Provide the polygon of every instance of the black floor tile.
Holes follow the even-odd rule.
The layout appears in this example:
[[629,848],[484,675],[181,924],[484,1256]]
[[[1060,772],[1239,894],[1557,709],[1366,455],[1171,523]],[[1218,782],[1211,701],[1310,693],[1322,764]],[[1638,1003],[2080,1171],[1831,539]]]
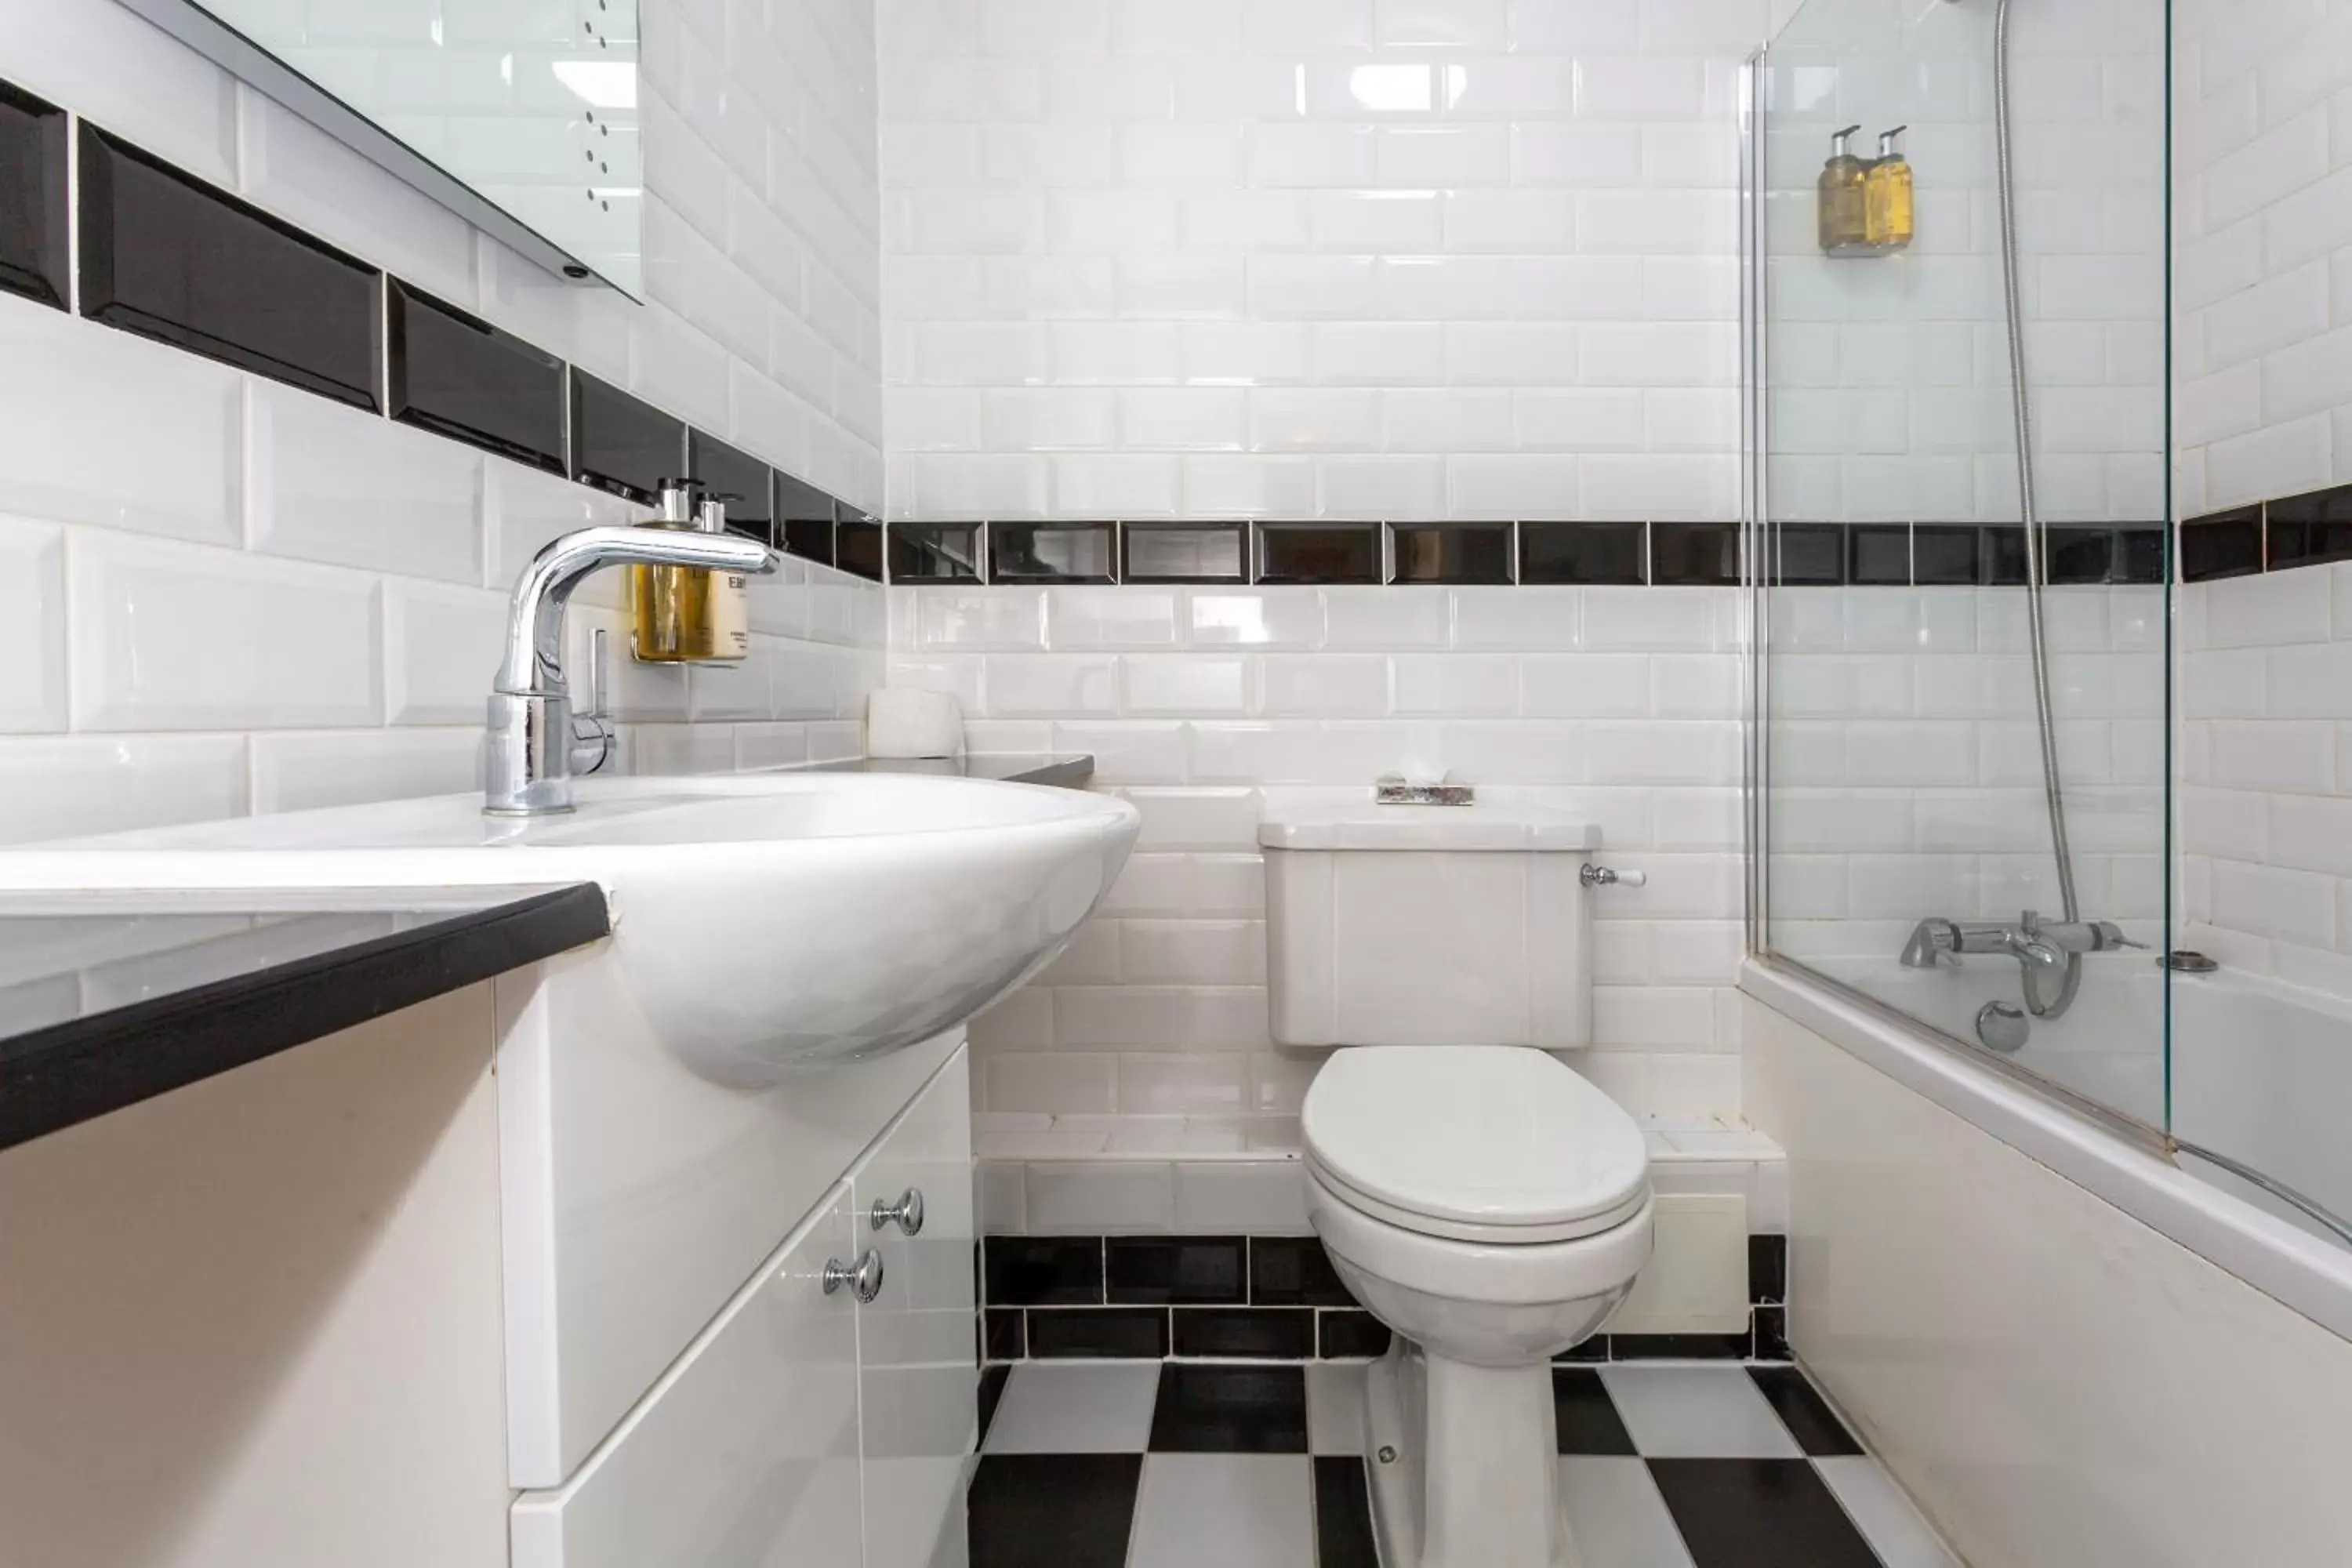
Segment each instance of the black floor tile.
[[1749,1375],[1808,1457],[1857,1456],[1864,1451],[1801,1372],[1794,1366],[1750,1367]]
[[1100,1237],[1055,1238],[994,1236],[986,1238],[984,1257],[984,1300],[991,1306],[1071,1305],[1103,1302],[1103,1243]]
[[983,1444],[1012,1370],[1009,1365],[999,1364],[986,1367],[982,1371],[978,1390],[978,1440]]
[[1758,1362],[1790,1362],[1792,1352],[1787,1337],[1787,1308],[1776,1305],[1754,1307],[1751,1314],[1754,1337],[1754,1359]]
[[1367,1311],[1327,1310],[1318,1312],[1318,1355],[1325,1359],[1347,1359],[1377,1357],[1387,1353],[1391,1341],[1391,1331]]
[[1726,1334],[1692,1333],[1615,1334],[1610,1336],[1612,1359],[1617,1361],[1653,1359],[1745,1361],[1752,1352],[1752,1335],[1747,1332]]
[[1882,1568],[1880,1561],[1807,1460],[1742,1458],[1738,1459],[1650,1459],[1647,1464],[1697,1568]]
[[1115,1237],[1108,1239],[1106,1259],[1107,1299],[1115,1303],[1149,1304],[1241,1304],[1246,1298],[1246,1242],[1240,1237]]
[[1611,1360],[1610,1335],[1595,1334],[1577,1345],[1557,1354],[1553,1359],[1555,1363],[1571,1363],[1594,1364],[1604,1363]]
[[1788,1238],[1785,1235],[1750,1235],[1748,1238],[1748,1264],[1751,1303],[1782,1303],[1787,1300]]
[[1304,1360],[1315,1355],[1315,1312],[1307,1309],[1178,1308],[1173,1310],[1173,1354],[1181,1357],[1217,1357],[1253,1360]]
[[1151,1452],[1307,1453],[1305,1377],[1303,1368],[1171,1363],[1162,1367],[1150,1441]]
[[1318,1457],[1312,1461],[1318,1568],[1381,1568],[1372,1532],[1365,1462],[1356,1457]]
[[982,1342],[984,1359],[993,1362],[1006,1362],[1023,1359],[1027,1353],[1023,1311],[1018,1309],[992,1308],[984,1310]]
[[1126,1561],[1141,1468],[1141,1455],[987,1455],[981,1458],[969,1491],[969,1540],[971,1568],[1120,1568]]
[[1155,1308],[1034,1309],[1027,1313],[1028,1355],[1033,1358],[1161,1359],[1169,1353],[1168,1310]]
[[1633,1456],[1639,1453],[1596,1371],[1576,1367],[1555,1367],[1552,1373],[1558,1452],[1563,1455]]
[[1312,1237],[1250,1238],[1251,1304],[1262,1306],[1310,1306],[1351,1307],[1356,1305],[1333,1268],[1319,1239]]

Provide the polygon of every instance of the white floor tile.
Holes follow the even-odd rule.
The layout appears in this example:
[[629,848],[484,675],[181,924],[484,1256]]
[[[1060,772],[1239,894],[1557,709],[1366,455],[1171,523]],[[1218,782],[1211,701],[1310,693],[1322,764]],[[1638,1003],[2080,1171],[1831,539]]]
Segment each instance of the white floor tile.
[[1640,1454],[1649,1458],[1801,1458],[1799,1447],[1740,1366],[1618,1364],[1601,1367],[1601,1376]]
[[1150,1454],[1145,1460],[1129,1558],[1129,1568],[1311,1568],[1314,1561],[1310,1458],[1284,1455]]
[[1584,1568],[1693,1568],[1693,1561],[1643,1458],[1566,1455],[1559,1459],[1560,1500]]
[[1310,1363],[1306,1371],[1309,1445],[1314,1455],[1364,1457],[1366,1450],[1365,1406],[1367,1365],[1362,1363]]
[[1815,1459],[1816,1469],[1887,1568],[1959,1568],[1957,1560],[1874,1458],[1864,1455]]
[[1140,1453],[1148,1447],[1160,1369],[1157,1362],[1030,1363],[1014,1366],[992,1421],[984,1447],[989,1453]]

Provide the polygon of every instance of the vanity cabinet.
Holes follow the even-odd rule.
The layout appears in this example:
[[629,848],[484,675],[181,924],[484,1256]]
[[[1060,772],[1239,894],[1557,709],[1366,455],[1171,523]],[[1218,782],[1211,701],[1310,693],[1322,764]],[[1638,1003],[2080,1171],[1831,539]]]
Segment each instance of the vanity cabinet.
[[[962,1562],[964,1477],[976,1436],[972,1191],[968,1056],[961,1046],[562,1486],[520,1493],[511,1513],[511,1568],[741,1568],[823,1563],[828,1568],[929,1568]],[[879,1261],[879,1289],[865,1302],[852,1275]]]

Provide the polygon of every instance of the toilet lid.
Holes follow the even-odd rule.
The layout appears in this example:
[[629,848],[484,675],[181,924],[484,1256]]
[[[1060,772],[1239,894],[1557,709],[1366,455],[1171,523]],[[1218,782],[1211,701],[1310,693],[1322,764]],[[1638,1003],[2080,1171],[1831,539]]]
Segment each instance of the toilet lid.
[[1630,1116],[1602,1092],[1541,1051],[1516,1047],[1353,1047],[1335,1052],[1311,1083],[1302,1111],[1302,1135],[1308,1158],[1346,1187],[1399,1213],[1454,1226],[1540,1230],[1592,1219],[1637,1204],[1647,1188],[1647,1154],[1641,1131]]

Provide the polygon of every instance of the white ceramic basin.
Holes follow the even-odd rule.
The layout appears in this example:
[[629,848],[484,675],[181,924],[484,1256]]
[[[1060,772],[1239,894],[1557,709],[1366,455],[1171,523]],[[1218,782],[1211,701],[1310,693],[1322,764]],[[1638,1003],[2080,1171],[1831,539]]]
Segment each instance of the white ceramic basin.
[[773,773],[582,780],[573,814],[526,820],[486,817],[474,794],[224,821],[0,851],[0,893],[112,891],[185,903],[194,891],[247,894],[249,907],[291,907],[339,890],[596,882],[607,891],[614,928],[609,954],[657,1035],[704,1075],[729,1083],[764,1083],[796,1067],[880,1053],[935,1036],[965,1021],[1057,953],[1093,909],[1122,865],[1139,827],[1134,807],[1108,796],[984,781],[865,774]]

